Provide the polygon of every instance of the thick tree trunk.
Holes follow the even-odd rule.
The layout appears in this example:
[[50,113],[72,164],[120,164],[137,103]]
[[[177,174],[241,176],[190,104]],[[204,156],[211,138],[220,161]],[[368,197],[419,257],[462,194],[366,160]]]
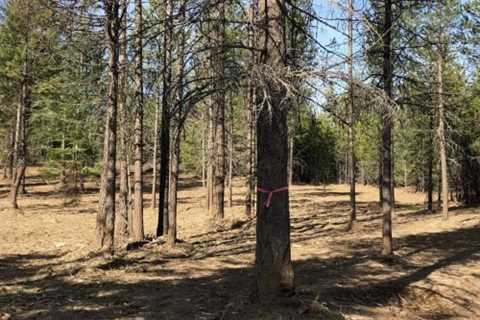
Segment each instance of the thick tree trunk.
[[213,63],[212,68],[214,72],[215,79],[214,84],[214,95],[213,99],[215,112],[215,118],[214,122],[215,126],[215,162],[214,187],[212,206],[214,218],[217,222],[223,220],[224,216],[225,175],[225,77],[224,62],[225,58],[224,49],[225,27],[225,5],[223,0],[216,4],[216,20],[213,25],[213,33],[214,45],[212,61]]
[[143,120],[144,108],[143,85],[143,45],[142,36],[143,32],[142,9],[142,0],[135,0],[135,88],[135,103],[134,142],[134,190],[132,220],[131,222],[133,234],[131,236],[132,240],[137,242],[142,241],[144,237],[143,214]]
[[108,82],[106,115],[103,156],[103,167],[100,190],[99,205],[96,224],[97,242],[97,246],[101,251],[113,253],[114,247],[115,207],[116,156],[117,111],[118,85],[118,45],[120,24],[119,13],[119,4],[118,0],[105,0],[104,2],[106,15],[105,22],[106,39],[109,56],[108,68],[109,78]]
[[441,173],[441,190],[443,203],[442,204],[442,212],[445,219],[447,219],[449,214],[448,211],[448,171],[446,143],[445,124],[445,116],[443,92],[443,69],[444,65],[443,52],[443,47],[442,43],[443,39],[443,34],[440,37],[440,42],[438,50],[438,57],[437,61],[438,75],[438,125],[437,132],[439,143],[439,153]]
[[349,33],[348,42],[349,72],[349,83],[348,116],[348,169],[349,167],[348,177],[350,188],[350,208],[351,206],[349,226],[356,220],[356,202],[355,179],[356,173],[355,166],[356,168],[354,149],[354,94],[353,71],[353,0],[349,0],[348,17],[348,35]]
[[158,216],[156,235],[160,236],[168,234],[168,214],[164,213],[167,207],[168,199],[166,199],[167,191],[167,181],[169,168],[170,142],[170,128],[171,94],[171,88],[172,74],[171,70],[172,56],[172,35],[173,31],[172,12],[172,5],[171,0],[167,0],[164,2],[165,8],[165,28],[164,37],[163,68],[163,83],[161,131],[160,140],[160,161],[159,184],[159,193]]
[[[257,184],[257,224],[255,261],[257,293],[260,301],[269,301],[280,295],[288,295],[292,293],[294,288],[294,275],[291,261],[290,242],[290,229],[288,183],[288,126],[287,122],[288,104],[286,97],[286,89],[277,84],[273,84],[271,79],[267,79],[265,90],[269,96],[270,105],[263,104],[259,113],[257,124]],[[282,70],[286,64],[283,16],[281,8],[284,4],[282,0],[267,0],[260,5],[260,11],[266,22],[259,38],[260,42],[264,46],[260,61],[278,71]],[[259,97],[258,102],[264,101],[263,97]]]
[[390,104],[392,97],[392,72],[391,49],[392,6],[391,0],[385,0],[385,15],[383,39],[383,74],[384,92],[386,100],[382,117],[382,167],[383,171],[382,178],[382,205],[383,221],[382,226],[383,244],[382,255],[393,255],[392,222],[393,194],[392,193],[392,142],[392,116]]

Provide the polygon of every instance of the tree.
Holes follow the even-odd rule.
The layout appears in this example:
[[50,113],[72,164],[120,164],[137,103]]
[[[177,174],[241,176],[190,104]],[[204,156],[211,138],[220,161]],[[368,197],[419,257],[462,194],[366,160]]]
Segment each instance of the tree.
[[133,234],[131,236],[134,241],[140,241],[144,238],[143,215],[143,129],[144,106],[143,87],[143,29],[142,0],[136,0],[135,3],[135,97],[134,144],[134,198],[133,196],[134,207],[131,220]]
[[96,223],[97,239],[97,246],[101,251],[113,253],[114,247],[115,212],[116,176],[116,145],[117,123],[118,83],[119,74],[118,71],[118,63],[119,33],[121,24],[121,20],[119,16],[119,0],[103,0],[105,15],[104,21],[106,46],[109,54],[108,67],[108,84],[103,154],[103,166],[100,189],[99,204]]
[[[254,67],[257,62],[257,52],[254,50],[250,50],[250,55],[248,65],[250,66],[250,70],[248,78],[246,111],[247,127],[246,139],[247,147],[246,187],[245,200],[245,216],[250,217],[252,216],[252,197],[255,187],[254,169],[255,155],[255,146],[254,141],[256,117],[255,109],[256,107],[256,91]],[[248,40],[250,47],[254,47],[257,42],[256,33],[258,10],[258,0],[252,0],[248,15],[249,19]]]
[[351,208],[350,221],[350,226],[356,219],[356,194],[355,190],[356,174],[356,168],[354,148],[354,101],[353,56],[353,14],[354,10],[353,5],[353,0],[349,0],[348,5],[348,58],[349,62],[348,71],[349,82],[348,87],[349,94],[348,103],[348,167],[349,171],[348,173],[350,188],[350,204]]
[[119,143],[119,164],[120,168],[119,177],[120,179],[119,186],[118,228],[118,233],[123,240],[128,239],[132,225],[130,219],[130,194],[129,177],[128,136],[129,120],[127,108],[127,62],[127,27],[128,15],[127,0],[122,0],[120,9],[121,17],[121,29],[119,39],[120,43],[119,54],[119,83],[118,106],[120,124]]
[[392,118],[391,105],[393,96],[392,89],[392,79],[393,75],[392,68],[391,34],[392,24],[392,4],[391,0],[385,0],[384,5],[384,21],[383,34],[383,87],[385,98],[385,104],[382,110],[382,143],[381,147],[382,171],[381,179],[382,197],[382,208],[383,220],[382,224],[383,244],[382,255],[393,255],[392,225],[392,210],[393,206],[392,167],[392,132]]
[[282,83],[282,74],[286,68],[286,47],[284,29],[283,1],[268,0],[261,3],[259,8],[261,20],[258,42],[261,49],[258,68],[263,71],[262,75],[263,91],[267,96],[257,96],[257,103],[260,107],[257,123],[257,217],[257,235],[255,259],[256,281],[257,293],[260,300],[268,301],[279,295],[292,293],[294,286],[294,278],[290,250],[290,230],[288,184],[288,134],[287,117],[289,106],[287,95],[287,90]]
[[177,22],[178,24],[178,38],[176,51],[175,70],[175,85],[174,89],[175,97],[174,108],[172,114],[172,119],[175,125],[170,143],[170,169],[169,182],[168,217],[168,227],[167,242],[170,246],[174,246],[177,240],[177,198],[180,160],[180,143],[183,126],[187,113],[184,97],[184,80],[186,33],[185,35],[184,25],[186,17],[186,1],[183,0],[179,5],[179,10]]
[[165,16],[164,23],[163,55],[163,63],[162,80],[163,84],[162,103],[162,109],[160,143],[159,197],[157,229],[156,232],[157,237],[168,234],[168,214],[165,214],[165,209],[169,203],[166,201],[167,189],[167,181],[169,164],[170,146],[170,135],[171,91],[172,73],[171,69],[172,61],[172,52],[173,18],[172,9],[173,11],[171,0],[165,0],[164,5]]

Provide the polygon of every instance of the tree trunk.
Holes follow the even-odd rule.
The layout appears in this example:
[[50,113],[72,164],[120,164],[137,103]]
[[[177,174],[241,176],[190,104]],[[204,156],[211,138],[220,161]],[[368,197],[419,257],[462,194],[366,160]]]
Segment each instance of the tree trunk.
[[225,75],[224,64],[225,56],[224,49],[225,27],[225,5],[223,0],[217,2],[216,9],[217,20],[213,25],[213,31],[214,47],[212,60],[213,64],[212,68],[215,75],[213,101],[214,99],[215,117],[214,123],[216,132],[215,135],[215,166],[213,202],[212,200],[214,218],[217,222],[223,220],[224,216],[225,173]]
[[445,113],[444,109],[443,88],[443,69],[444,65],[443,50],[443,33],[440,36],[440,42],[438,50],[438,57],[437,61],[438,73],[438,125],[437,132],[439,143],[439,152],[441,172],[441,190],[443,203],[442,204],[442,212],[445,219],[447,219],[449,214],[448,211],[448,175],[446,142],[445,125]]
[[156,107],[155,112],[154,135],[154,146],[152,164],[153,169],[152,178],[152,188],[151,197],[152,199],[151,208],[153,212],[157,206],[157,198],[156,194],[157,192],[158,176],[157,172],[158,166],[158,161],[159,131],[160,109],[161,102],[159,97]]
[[[184,116],[186,116],[186,110],[184,110],[184,56],[185,52],[184,48],[186,39],[185,36],[184,29],[180,29],[177,38],[177,59],[175,60],[176,68],[176,76],[175,97],[176,95],[174,121],[175,119],[176,128],[171,143],[171,156],[170,167],[169,192],[168,229],[167,242],[169,246],[174,246],[177,240],[177,195],[180,158],[180,140],[182,131]],[[180,3],[178,25],[182,25],[184,23],[186,16],[186,3],[185,0]]]
[[382,115],[382,167],[383,171],[382,178],[382,205],[383,221],[382,225],[383,241],[383,246],[382,255],[393,255],[392,222],[392,210],[393,206],[392,183],[392,119],[392,114],[390,105],[392,97],[392,72],[391,49],[392,6],[391,0],[385,0],[385,17],[383,35],[383,74],[384,92],[386,100]]
[[119,4],[118,0],[105,0],[104,2],[106,15],[105,22],[106,39],[109,56],[108,69],[109,78],[108,82],[106,115],[103,156],[103,167],[100,190],[99,205],[96,222],[97,246],[101,251],[113,253],[114,247],[115,204],[116,158],[117,107],[118,91],[118,45],[120,24],[119,13]]
[[31,98],[29,67],[29,59],[28,44],[24,54],[24,60],[22,68],[22,85],[19,104],[17,108],[17,113],[15,133],[14,152],[13,162],[16,167],[15,171],[12,175],[12,181],[10,189],[10,197],[12,208],[19,209],[17,200],[21,185],[25,178],[27,162],[27,128],[28,120],[27,118],[30,110]]
[[15,125],[13,125],[11,130],[10,137],[10,145],[9,143],[10,148],[8,156],[8,161],[7,166],[8,164],[7,175],[10,180],[11,179],[13,178],[13,171],[14,161],[13,163],[14,158],[15,138]]
[[214,115],[213,104],[209,102],[208,109],[208,141],[207,145],[208,153],[207,166],[208,164],[207,171],[207,205],[209,216],[213,216],[213,204],[212,206],[213,198],[213,186],[215,171],[215,147],[214,149],[215,141],[215,134]]
[[431,213],[433,210],[433,156],[434,150],[433,145],[434,145],[433,132],[433,118],[434,117],[430,116],[429,137],[430,138],[429,145],[428,156],[427,161],[428,161],[427,165],[428,165],[427,171],[428,169],[427,176],[427,208]]
[[127,72],[127,0],[122,0],[121,7],[122,18],[120,34],[119,69],[119,83],[118,106],[119,118],[121,123],[119,136],[120,140],[119,165],[120,184],[119,189],[119,205],[118,209],[117,232],[122,242],[126,242],[129,235],[129,207],[130,189],[128,183],[128,165],[127,161],[128,147],[127,139],[128,117],[126,107],[126,94]]
[[349,72],[349,88],[348,111],[348,169],[349,167],[348,176],[350,188],[350,208],[351,206],[349,226],[356,220],[356,201],[355,180],[356,172],[355,167],[354,140],[354,94],[353,71],[353,0],[349,0],[348,17],[348,35],[349,33],[348,42]]
[[231,101],[230,114],[230,122],[229,120],[230,125],[229,132],[229,144],[228,148],[229,152],[228,160],[229,158],[228,175],[228,207],[231,208],[233,204],[233,180],[232,182],[233,176],[233,158],[234,140],[233,142],[234,134],[234,127],[233,120],[234,122],[233,109],[233,101]]
[[202,187],[206,187],[206,149],[205,151],[206,145],[205,141],[206,137],[206,133],[207,129],[204,127],[202,131],[201,142],[201,146],[202,164],[201,162],[202,168],[201,176],[202,182]]
[[179,166],[180,150],[180,132],[176,132],[172,140],[171,150],[170,165],[169,186],[168,190],[169,194],[168,205],[169,206],[168,213],[169,217],[168,221],[169,225],[168,227],[167,242],[170,247],[174,246],[176,242],[177,238],[177,228],[176,224],[177,218],[177,197],[178,175]]
[[143,32],[142,9],[142,0],[135,0],[135,88],[135,103],[134,144],[134,190],[132,220],[132,229],[133,233],[131,237],[134,242],[142,241],[144,237],[143,214],[143,120],[144,108],[143,85],[143,45],[142,36]]
[[167,190],[167,182],[169,165],[170,145],[170,123],[171,89],[171,84],[172,76],[171,72],[172,54],[172,35],[173,31],[172,12],[172,5],[171,0],[167,0],[164,2],[165,6],[165,22],[163,64],[163,84],[162,107],[162,122],[160,140],[160,159],[159,192],[158,217],[156,235],[159,237],[168,233],[168,214],[164,213],[168,202],[166,198]]
[[[245,216],[249,218],[252,216],[252,196],[254,193],[255,186],[254,181],[254,170],[255,156],[254,151],[255,147],[254,140],[256,91],[254,68],[257,62],[257,52],[254,50],[250,50],[250,73],[248,81],[248,87],[246,108],[247,130],[247,135],[246,139],[247,147],[246,185],[245,202]],[[250,24],[249,35],[249,43],[251,47],[256,47],[256,18],[258,15],[258,0],[252,0],[249,15]]]
[[11,175],[11,180],[10,197],[12,208],[19,209],[17,199],[21,180],[25,171],[25,167],[22,162],[23,156],[23,148],[22,125],[24,114],[24,107],[23,103],[24,99],[21,97],[18,105],[17,110],[14,140],[14,144],[12,162],[15,169]]
[[[257,194],[257,227],[255,264],[256,276],[256,285],[258,297],[261,301],[269,301],[280,295],[290,295],[294,289],[294,275],[291,261],[290,242],[290,229],[288,183],[288,131],[287,116],[289,104],[286,94],[286,89],[266,78],[265,90],[269,96],[270,105],[264,102],[259,112],[257,124],[257,177],[258,181]],[[260,63],[268,65],[278,72],[286,67],[286,61],[284,29],[284,18],[280,7],[284,5],[283,0],[267,0],[260,5],[261,16],[266,20],[259,38],[259,43],[264,45]],[[265,101],[263,97],[259,97],[258,102]]]

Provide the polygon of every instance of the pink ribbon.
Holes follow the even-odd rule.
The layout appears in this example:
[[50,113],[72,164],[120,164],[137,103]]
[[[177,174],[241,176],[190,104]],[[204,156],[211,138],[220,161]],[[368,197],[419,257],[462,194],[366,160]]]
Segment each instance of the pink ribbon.
[[265,208],[269,208],[271,204],[272,197],[274,193],[288,191],[288,186],[284,187],[283,187],[272,190],[269,190],[257,187],[257,191],[259,192],[268,194],[268,196],[265,202],[264,203]]

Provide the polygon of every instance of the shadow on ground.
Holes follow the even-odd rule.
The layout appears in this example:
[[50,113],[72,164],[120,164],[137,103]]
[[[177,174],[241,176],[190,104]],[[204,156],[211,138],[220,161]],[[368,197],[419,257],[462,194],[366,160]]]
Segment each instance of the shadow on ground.
[[[377,254],[378,243],[372,239],[346,240],[339,239],[338,246],[344,248],[339,256],[322,259],[321,256],[295,262],[298,292],[291,305],[268,306],[253,305],[249,298],[254,284],[254,274],[252,268],[220,269],[210,276],[197,277],[186,270],[168,268],[165,263],[169,260],[157,251],[144,250],[141,255],[118,257],[111,261],[96,257],[85,257],[77,261],[68,261],[74,268],[64,268],[62,272],[53,272],[60,264],[63,253],[18,255],[0,257],[0,310],[10,314],[16,319],[106,319],[139,316],[149,319],[278,319],[280,315],[285,319],[330,319],[319,315],[310,307],[314,300],[324,303],[334,313],[369,315],[370,309],[382,305],[401,306],[403,296],[410,285],[426,279],[435,271],[446,271],[450,267],[480,261],[480,228],[471,228],[447,232],[413,235],[397,239],[396,243],[400,253],[394,259],[382,259]],[[227,248],[222,251],[215,252],[214,256],[232,257],[240,252],[253,252],[252,242],[239,241],[240,233],[225,235],[222,243],[214,242],[215,234],[205,234],[195,241],[191,255],[183,259],[191,259],[200,254],[208,241],[209,246]],[[142,280],[114,281],[116,272],[142,273]],[[460,297],[444,297],[470,313],[467,301],[469,294]],[[446,319],[453,315],[437,309],[435,314],[426,314],[424,319]],[[293,233],[293,243],[305,240]],[[86,272],[91,273],[87,278],[78,276]],[[424,255],[429,259],[417,260]],[[475,297],[479,292],[473,292],[470,296]]]

